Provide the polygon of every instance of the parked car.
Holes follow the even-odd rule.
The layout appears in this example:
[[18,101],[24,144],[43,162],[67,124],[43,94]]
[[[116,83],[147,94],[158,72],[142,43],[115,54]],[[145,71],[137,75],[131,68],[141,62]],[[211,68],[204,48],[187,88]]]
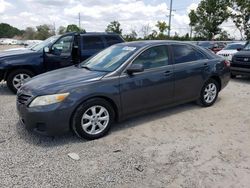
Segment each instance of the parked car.
[[20,88],[17,95],[17,108],[21,121],[28,129],[33,130],[41,134],[51,135],[55,135],[66,132],[72,129],[78,136],[88,139],[96,139],[102,137],[107,133],[114,121],[119,121],[135,115],[190,101],[196,101],[203,106],[207,107],[214,104],[220,91],[226,86],[230,79],[230,72],[229,63],[221,57],[199,47],[194,45],[180,42],[160,41],[139,41],[137,42],[123,43],[115,45],[106,49],[89,59],[78,65],[46,73],[38,76],[29,81]]
[[212,50],[215,54],[216,53],[223,49],[226,45],[225,43],[216,41],[201,41],[196,44],[204,48]]
[[227,46],[217,53],[217,55],[223,56],[225,59],[231,62],[232,60],[233,55],[239,51],[243,49],[246,43],[247,42],[238,42],[236,43],[232,43],[227,45]]
[[31,48],[24,50],[18,50],[3,52],[0,53],[0,81],[3,80],[7,81],[7,85],[12,92],[16,93],[19,88],[29,79],[34,76],[48,71],[73,65],[87,59],[100,51],[105,48],[117,43],[124,42],[121,36],[117,34],[105,33],[69,33],[62,35],[54,36],[42,42]]
[[238,75],[241,75],[250,76],[250,41],[248,41],[248,42],[244,48],[244,49],[238,52],[233,56],[231,66],[231,77],[234,78]]

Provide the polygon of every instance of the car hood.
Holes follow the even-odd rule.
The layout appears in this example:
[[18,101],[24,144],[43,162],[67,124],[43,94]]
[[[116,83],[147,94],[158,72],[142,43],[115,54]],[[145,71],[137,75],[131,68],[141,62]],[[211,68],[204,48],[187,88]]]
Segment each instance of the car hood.
[[235,55],[235,57],[250,57],[250,50],[244,50],[237,52]]
[[37,53],[38,52],[34,51],[27,49],[19,50],[21,49],[17,50],[4,51],[0,52],[0,60],[5,60],[12,59],[16,57],[20,58],[20,57],[24,56],[27,57],[28,55],[32,55]]
[[26,83],[20,90],[23,90],[25,93],[35,95],[39,95],[56,93],[60,91],[65,91],[73,86],[77,87],[78,86],[85,84],[85,83],[99,80],[104,76],[108,73],[107,72],[91,71],[84,68],[80,68],[76,66],[72,66],[66,68],[60,69],[36,76]]

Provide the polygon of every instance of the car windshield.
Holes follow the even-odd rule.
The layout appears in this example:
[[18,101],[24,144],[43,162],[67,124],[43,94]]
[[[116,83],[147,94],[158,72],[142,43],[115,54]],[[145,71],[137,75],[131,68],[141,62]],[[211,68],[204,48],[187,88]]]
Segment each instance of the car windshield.
[[205,48],[210,48],[214,45],[210,42],[199,42],[198,45]]
[[102,71],[107,72],[111,72],[118,68],[121,65],[138,49],[135,47],[120,45],[114,45],[102,51],[93,57],[85,61],[80,64],[80,67],[89,69],[90,70]]
[[250,42],[245,46],[244,50],[250,50]]
[[48,46],[55,41],[61,36],[59,35],[55,36],[53,36],[38,44],[30,48],[31,50],[36,51],[41,51],[43,48]]
[[225,50],[235,50],[243,48],[245,46],[242,44],[231,44],[227,45],[224,49]]

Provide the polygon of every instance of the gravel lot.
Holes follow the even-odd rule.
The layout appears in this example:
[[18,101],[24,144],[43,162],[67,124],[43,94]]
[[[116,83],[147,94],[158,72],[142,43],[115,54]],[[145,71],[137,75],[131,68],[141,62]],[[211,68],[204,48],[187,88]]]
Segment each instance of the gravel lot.
[[[19,124],[15,106],[15,96],[9,92],[4,83],[0,84],[0,187],[132,187],[188,187],[192,188],[199,187],[249,187],[250,181],[250,105],[250,79],[237,79],[230,82],[227,88],[221,92],[217,103],[211,108],[202,108],[192,103],[183,105],[140,117],[128,120],[115,126],[109,135],[101,139],[93,141],[82,140],[71,134],[59,137],[45,137],[28,132]],[[78,154],[81,159],[77,161],[72,159],[67,155],[72,152]]]

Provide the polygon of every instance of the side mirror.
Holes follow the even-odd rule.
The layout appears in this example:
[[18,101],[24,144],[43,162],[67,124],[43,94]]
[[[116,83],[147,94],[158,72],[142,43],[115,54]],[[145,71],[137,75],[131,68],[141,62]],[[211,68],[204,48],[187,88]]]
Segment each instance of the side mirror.
[[131,74],[139,72],[143,72],[144,70],[144,68],[142,64],[133,64],[127,69],[127,73],[131,75]]
[[48,47],[44,47],[44,52],[46,53],[50,53],[50,48]]
[[241,51],[243,49],[241,48],[237,48],[237,51]]

